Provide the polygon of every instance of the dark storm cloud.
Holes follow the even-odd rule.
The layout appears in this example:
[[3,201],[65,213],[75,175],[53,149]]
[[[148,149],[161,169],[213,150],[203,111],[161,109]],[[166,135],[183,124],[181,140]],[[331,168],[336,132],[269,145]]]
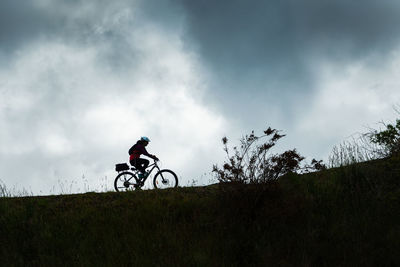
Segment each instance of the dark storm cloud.
[[221,93],[247,91],[271,93],[271,91],[300,91],[304,93],[313,88],[313,63],[326,59],[345,63],[375,54],[384,57],[399,43],[400,29],[400,1],[349,1],[345,0],[327,1],[316,0],[288,1],[277,0],[261,1],[256,0],[244,1],[181,1],[187,12],[187,37],[191,45],[198,50],[217,82],[216,88],[224,87]]
[[108,46],[103,55],[106,59],[111,50],[115,51],[111,57],[116,57],[113,61],[123,61],[124,57],[115,53],[118,52],[127,54],[130,52],[127,48],[126,41],[117,29],[107,28],[101,33],[97,32],[99,25],[106,23],[115,25],[118,21],[105,21],[106,17],[114,15],[122,10],[130,7],[129,1],[120,1],[117,3],[106,1],[82,1],[78,0],[70,1],[26,1],[22,3],[17,1],[5,0],[0,3],[0,57],[2,65],[6,64],[5,59],[12,60],[14,53],[23,47],[27,47],[36,42],[42,43],[51,40],[58,40],[63,43],[86,47],[91,44],[101,42]]
[[[104,59],[115,67],[125,67],[135,60],[135,55],[129,42],[118,28],[107,28],[100,34],[93,34],[96,25],[102,22],[108,10],[115,8],[117,13],[119,7],[131,7],[140,21],[152,21],[160,29],[167,31],[175,31],[182,27],[182,15],[186,18],[184,26],[186,30],[185,43],[190,49],[197,49],[210,71],[218,81],[217,85],[226,84],[231,90],[280,90],[284,87],[291,91],[295,86],[305,90],[313,87],[309,66],[311,59],[323,57],[344,62],[364,57],[372,53],[383,55],[398,43],[400,16],[398,1],[347,1],[343,0],[331,1],[306,0],[300,1],[287,0],[283,1],[272,0],[266,1],[255,0],[243,1],[203,1],[174,0],[168,1],[119,1],[112,3],[105,1],[57,1],[57,3],[28,1],[22,4],[17,1],[6,0],[1,2],[0,15],[0,58],[8,55],[33,39],[49,36],[75,42],[84,45],[91,42],[105,42]],[[83,16],[76,16],[84,6],[90,11]]]
[[64,0],[57,1],[35,0],[22,3],[16,1],[7,0],[0,3],[0,60],[3,59],[0,65],[6,65],[5,59],[13,59],[13,53],[22,47],[30,45],[34,42],[45,42],[51,40],[58,40],[66,44],[83,47],[94,46],[102,46],[98,53],[99,64],[109,65],[116,73],[128,68],[135,68],[135,62],[139,62],[140,52],[133,44],[135,40],[128,39],[132,32],[140,29],[146,25],[154,25],[153,30],[155,29],[173,34],[182,26],[182,9],[179,4],[168,1],[132,1],[128,0],[112,1],[101,0],[93,1],[76,0],[72,1]]
[[295,7],[294,17],[295,29],[299,40],[304,42],[310,52],[320,47],[322,52],[331,54],[340,59],[352,60],[367,56],[374,52],[383,55],[399,44],[400,30],[396,26],[400,21],[400,2],[396,1],[345,1],[341,1],[306,1],[311,5],[302,5],[297,3]]
[[22,45],[27,44],[33,39],[45,35],[56,33],[60,23],[53,23],[58,20],[49,12],[44,12],[37,7],[32,1],[24,1],[24,2],[9,0],[3,0],[0,5],[0,51],[6,54],[12,53]]

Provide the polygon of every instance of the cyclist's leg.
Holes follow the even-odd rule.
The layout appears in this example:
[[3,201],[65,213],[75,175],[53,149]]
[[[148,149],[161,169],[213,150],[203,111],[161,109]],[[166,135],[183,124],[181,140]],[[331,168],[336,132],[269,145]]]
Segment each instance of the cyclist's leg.
[[140,163],[140,160],[138,159],[132,159],[130,162],[132,166],[133,166],[138,170],[141,172],[142,172],[142,167]]
[[143,169],[146,169],[149,165],[150,161],[146,159],[141,159],[143,163]]
[[145,170],[149,164],[149,161],[145,159],[139,158],[135,159],[134,158],[131,162],[131,165],[136,167],[141,173],[145,173]]

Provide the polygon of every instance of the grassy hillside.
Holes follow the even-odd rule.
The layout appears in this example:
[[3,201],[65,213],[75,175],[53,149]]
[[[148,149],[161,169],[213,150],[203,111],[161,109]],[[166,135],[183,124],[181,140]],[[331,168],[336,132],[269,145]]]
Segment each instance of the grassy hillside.
[[224,184],[202,187],[141,191],[125,193],[100,193],[39,197],[0,198],[0,265],[9,266],[43,265],[112,266],[267,266],[397,266],[400,262],[400,158],[394,158],[353,165],[305,175],[288,175],[275,182],[259,185]]

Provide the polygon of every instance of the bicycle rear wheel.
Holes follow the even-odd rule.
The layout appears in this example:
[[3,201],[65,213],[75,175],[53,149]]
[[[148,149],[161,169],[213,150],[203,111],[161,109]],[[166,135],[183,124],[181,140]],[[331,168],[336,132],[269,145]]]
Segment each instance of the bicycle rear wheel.
[[169,188],[173,188],[178,186],[178,180],[177,176],[173,171],[165,169],[158,172],[156,174],[153,181],[154,188],[160,189]]
[[117,192],[120,192],[131,191],[135,189],[135,185],[137,185],[138,184],[136,176],[133,173],[129,172],[123,172],[119,174],[118,175],[114,181],[114,187]]

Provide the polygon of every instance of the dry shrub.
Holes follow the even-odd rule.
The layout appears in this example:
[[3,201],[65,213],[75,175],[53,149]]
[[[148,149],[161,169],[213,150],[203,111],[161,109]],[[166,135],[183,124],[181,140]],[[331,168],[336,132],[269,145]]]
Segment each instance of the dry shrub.
[[222,169],[215,165],[213,167],[213,171],[220,182],[258,183],[275,180],[288,173],[292,173],[311,172],[309,171],[324,169],[325,165],[320,161],[313,159],[311,164],[300,165],[305,158],[298,153],[296,149],[288,150],[280,154],[270,154],[270,150],[274,147],[279,140],[285,136],[275,129],[269,127],[262,136],[256,136],[253,130],[250,135],[245,135],[240,141],[240,147],[233,147],[233,152],[232,156],[228,146],[228,138],[223,136],[222,141],[228,161],[223,164]]

